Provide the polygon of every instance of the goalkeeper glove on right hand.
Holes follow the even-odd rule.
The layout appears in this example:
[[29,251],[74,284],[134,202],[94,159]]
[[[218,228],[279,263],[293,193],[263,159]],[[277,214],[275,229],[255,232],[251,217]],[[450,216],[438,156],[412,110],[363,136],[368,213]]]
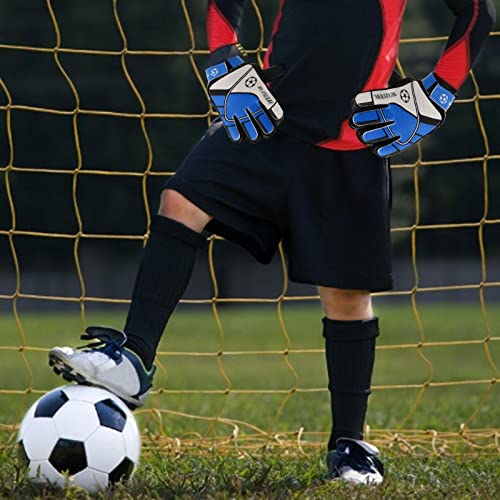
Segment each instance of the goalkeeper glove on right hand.
[[256,142],[262,138],[272,136],[284,116],[283,110],[265,83],[278,78],[283,74],[283,69],[277,65],[262,71],[258,66],[247,63],[239,56],[235,56],[218,64],[206,68],[206,74],[208,82],[208,92],[219,113],[229,138],[234,142],[241,142],[247,137],[252,142]]
[[380,157],[389,157],[409,148],[440,127],[444,121],[447,111],[455,99],[455,94],[439,83],[432,72],[421,81],[410,79],[403,80],[398,84],[390,88],[359,93],[354,99],[350,125],[356,130],[359,140],[365,144],[371,145],[375,154]]

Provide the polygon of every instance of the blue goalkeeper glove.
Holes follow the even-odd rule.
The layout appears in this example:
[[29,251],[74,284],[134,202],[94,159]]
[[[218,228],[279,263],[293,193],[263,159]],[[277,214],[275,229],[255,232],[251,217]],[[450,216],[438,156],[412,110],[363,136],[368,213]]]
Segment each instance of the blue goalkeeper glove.
[[455,94],[438,82],[435,76],[431,73],[421,81],[412,79],[405,79],[398,84],[388,89],[363,92],[356,95],[353,102],[353,110],[350,120],[351,127],[357,131],[357,135],[360,141],[371,146],[375,154],[380,157],[389,157],[407,149],[414,145],[441,126],[445,119],[446,113],[455,99]]
[[247,63],[239,56],[235,56],[227,60],[207,68],[208,92],[219,113],[230,139],[234,142],[241,142],[247,137],[252,142],[256,142],[262,138],[272,136],[284,116],[283,110],[265,83],[275,79],[283,73],[281,67],[275,66],[262,71],[258,66]]

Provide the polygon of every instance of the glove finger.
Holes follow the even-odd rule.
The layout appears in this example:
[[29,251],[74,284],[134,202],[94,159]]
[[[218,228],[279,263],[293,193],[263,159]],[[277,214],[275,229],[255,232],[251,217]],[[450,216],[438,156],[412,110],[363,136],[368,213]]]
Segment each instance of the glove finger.
[[377,147],[374,147],[373,150],[376,155],[382,158],[387,158],[393,156],[398,153],[408,148],[410,146],[401,146],[398,148],[395,141],[392,143]]
[[360,130],[358,136],[363,143],[368,144],[372,144],[382,142],[387,142],[388,139],[393,140],[391,139],[397,140],[397,138],[393,135],[388,127],[384,126],[385,127],[381,127],[373,129],[373,128],[366,131]]
[[263,132],[266,135],[270,135],[275,131],[275,127],[272,121],[266,113],[262,110],[261,111],[253,115],[260,128]]
[[243,127],[244,130],[250,141],[254,142],[258,140],[259,138],[259,133],[256,127],[249,116],[244,116],[246,117],[240,118],[240,122]]
[[365,110],[352,114],[351,118],[351,122],[354,128],[364,125],[369,124],[382,123],[385,121],[383,116],[379,110]]
[[229,122],[225,120],[223,120],[224,127],[231,141],[236,142],[241,142],[242,138],[242,136],[238,127],[236,121]]

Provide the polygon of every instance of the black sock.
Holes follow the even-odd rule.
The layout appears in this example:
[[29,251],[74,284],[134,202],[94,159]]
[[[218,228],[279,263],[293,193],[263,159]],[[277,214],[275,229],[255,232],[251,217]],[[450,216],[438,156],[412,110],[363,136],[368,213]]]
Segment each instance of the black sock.
[[378,319],[362,321],[339,321],[323,318],[323,335],[325,339],[325,348],[331,398],[332,417],[333,421],[332,430],[328,445],[328,450],[335,449],[337,438],[344,437],[362,440],[368,397],[371,392],[370,388],[375,356],[375,344],[376,338],[379,334]]
[[144,249],[132,296],[132,300],[124,330],[128,339],[125,346],[139,355],[147,369],[151,368],[157,348],[167,322],[188,284],[193,270],[197,249],[203,247],[206,241],[204,237],[180,223],[156,214],[152,219],[150,239]]

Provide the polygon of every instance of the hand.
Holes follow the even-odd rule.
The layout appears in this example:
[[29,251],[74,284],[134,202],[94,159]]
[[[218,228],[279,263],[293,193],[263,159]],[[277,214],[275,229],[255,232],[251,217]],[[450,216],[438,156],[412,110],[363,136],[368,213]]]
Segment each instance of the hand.
[[241,142],[247,137],[252,142],[256,142],[262,138],[272,136],[284,116],[283,110],[265,83],[281,76],[283,70],[277,66],[262,70],[254,65],[244,62],[241,57],[236,56],[206,69],[209,94],[219,113],[227,133],[233,142]]
[[359,140],[365,144],[371,145],[375,154],[380,157],[389,157],[409,148],[440,127],[444,121],[447,111],[455,99],[455,94],[438,82],[432,73],[421,81],[412,79],[403,80],[397,85],[388,89],[363,92],[356,95],[353,102],[353,110],[350,120],[351,127],[356,130]]

